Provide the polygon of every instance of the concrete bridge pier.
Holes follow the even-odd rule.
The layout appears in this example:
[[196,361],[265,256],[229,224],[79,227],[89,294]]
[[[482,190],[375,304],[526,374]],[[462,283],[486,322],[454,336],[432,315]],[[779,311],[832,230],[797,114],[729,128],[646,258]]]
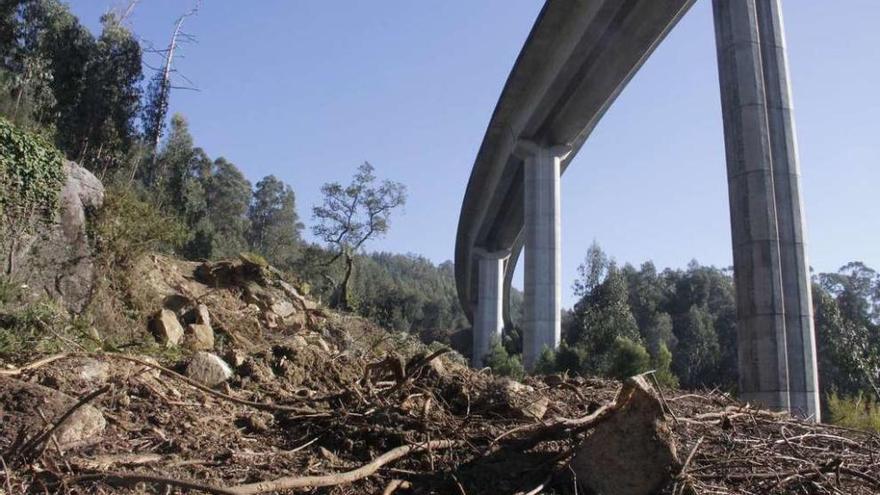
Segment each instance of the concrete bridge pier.
[[811,294],[803,231],[804,219],[800,196],[799,171],[780,4],[778,0],[713,0],[720,84],[726,148],[735,279],[737,289],[738,343],[741,398],[772,408],[785,409],[819,420],[819,409]]
[[543,146],[525,140],[518,142],[516,154],[524,160],[524,264],[523,364],[527,369],[532,369],[544,347],[557,349],[561,335],[561,219],[560,182],[561,164],[571,149],[565,146]]
[[476,254],[478,259],[478,294],[476,310],[474,315],[473,332],[472,366],[479,368],[484,365],[483,359],[489,351],[494,339],[501,339],[504,324],[503,320],[504,282],[504,267],[510,255],[509,251],[490,252],[483,250],[478,250]]

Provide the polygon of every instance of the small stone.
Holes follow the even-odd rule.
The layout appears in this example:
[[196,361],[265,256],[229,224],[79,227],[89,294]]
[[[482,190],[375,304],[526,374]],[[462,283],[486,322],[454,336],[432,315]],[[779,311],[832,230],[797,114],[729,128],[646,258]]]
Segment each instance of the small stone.
[[508,407],[520,416],[524,418],[541,420],[545,415],[550,403],[549,399],[535,391],[533,387],[529,386],[508,378],[502,378],[499,383],[502,397]]
[[433,359],[428,363],[428,367],[440,378],[444,378],[448,375],[448,371],[441,357],[438,357]]
[[197,305],[196,310],[197,323],[205,325],[209,327],[211,326],[210,314],[208,309],[206,305],[201,303]]
[[[157,379],[161,376],[161,372],[159,369],[140,365],[136,365],[144,370],[138,374],[141,376],[148,376]],[[151,356],[136,356],[141,360],[154,365],[159,366],[160,364],[156,359]]]
[[312,348],[317,348],[326,353],[331,353],[331,348],[327,342],[324,339],[317,335],[309,335],[306,340]]
[[184,330],[177,318],[176,314],[172,311],[167,309],[163,309],[155,314],[151,322],[151,328],[156,339],[167,347],[172,347],[177,346],[184,335]]
[[264,433],[270,430],[269,424],[273,418],[270,414],[260,413],[257,413],[241,418],[241,423],[250,433]]
[[78,378],[85,382],[93,384],[103,384],[108,380],[110,367],[106,362],[88,358],[75,367],[75,372]]
[[189,378],[210,387],[217,386],[232,377],[232,371],[228,364],[214,354],[207,352],[197,352],[192,358],[188,366],[186,371]]
[[626,380],[616,399],[612,416],[597,425],[581,444],[571,464],[578,481],[591,493],[625,495],[648,495],[657,493],[669,482],[679,466],[675,445],[660,400],[652,387],[643,376],[635,376]]
[[537,399],[530,402],[522,407],[521,410],[524,416],[539,420],[543,418],[549,406],[550,400],[546,396],[542,396]]
[[196,351],[210,350],[213,349],[215,340],[213,331],[211,327],[206,324],[188,324],[186,335],[184,339],[184,345],[189,349]]
[[103,415],[99,410],[92,406],[87,405],[81,407],[75,411],[63,425],[58,428],[56,435],[59,444],[63,445],[73,443],[92,438],[103,433],[106,426],[106,421]]
[[301,312],[297,312],[290,315],[283,320],[283,324],[291,331],[295,332],[300,331],[306,328],[306,317],[305,313]]
[[296,309],[293,304],[289,301],[285,300],[274,302],[270,307],[271,312],[283,319],[289,316],[294,313]]
[[299,349],[307,347],[309,344],[307,340],[303,336],[299,335],[296,335],[288,340],[288,344],[295,349]]
[[501,383],[503,391],[509,394],[525,394],[534,392],[534,388],[528,385],[523,384],[519,382],[508,378],[504,378]]
[[228,363],[232,365],[233,368],[238,368],[243,365],[247,357],[247,356],[243,351],[236,349],[230,348],[226,353],[224,357]]
[[264,313],[264,318],[266,322],[266,326],[270,329],[274,329],[278,327],[278,323],[279,317],[273,312],[269,311],[269,312]]

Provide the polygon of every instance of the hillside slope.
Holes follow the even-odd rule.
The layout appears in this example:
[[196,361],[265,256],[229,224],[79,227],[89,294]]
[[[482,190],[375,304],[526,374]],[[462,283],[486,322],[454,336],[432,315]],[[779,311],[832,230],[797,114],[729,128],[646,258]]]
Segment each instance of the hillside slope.
[[560,375],[530,377],[520,383],[467,367],[461,356],[440,347],[428,348],[406,335],[389,333],[365,320],[319,307],[259,259],[196,263],[151,254],[135,266],[142,306],[152,308],[150,323],[129,333],[158,341],[156,356],[126,353],[126,347],[88,353],[74,345],[57,354],[20,356],[0,370],[0,450],[3,460],[0,493],[182,493],[188,490],[222,494],[273,493],[280,488],[306,488],[312,493],[450,493],[454,494],[575,493],[616,485],[616,493],[640,493],[650,481],[667,494],[780,493],[880,493],[880,436],[810,423],[747,406],[720,392],[657,391],[645,377],[628,381],[622,389],[619,382]]

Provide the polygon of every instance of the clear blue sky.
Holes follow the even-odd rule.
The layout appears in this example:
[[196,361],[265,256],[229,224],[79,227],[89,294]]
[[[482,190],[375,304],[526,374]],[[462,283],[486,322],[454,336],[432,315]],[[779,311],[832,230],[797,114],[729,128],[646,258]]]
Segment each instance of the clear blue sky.
[[[198,43],[185,46],[177,67],[202,90],[173,93],[171,109],[186,114],[197,142],[213,157],[224,156],[240,166],[253,183],[271,173],[294,186],[300,214],[308,225],[323,182],[348,179],[358,164],[369,159],[381,175],[407,184],[410,194],[405,213],[393,219],[391,234],[367,248],[422,254],[437,262],[452,258],[460,204],[476,152],[506,77],[543,2],[536,0],[359,1],[317,0],[243,2],[230,0],[204,0],[200,13],[187,24],[186,31],[198,37]],[[732,264],[723,143],[710,0],[699,0],[624,91],[574,161],[563,181],[563,271],[567,306],[573,302],[568,289],[586,249],[595,238],[618,262],[654,260],[658,267],[681,267],[692,259],[722,267]],[[880,270],[880,105],[876,96],[880,83],[880,29],[880,1],[785,0],[784,5],[799,140],[811,264],[819,271],[833,270],[856,258]],[[173,22],[189,3],[182,0],[142,0],[130,20],[135,32],[158,45],[166,44]],[[101,13],[122,1],[72,0],[71,9],[94,31]]]

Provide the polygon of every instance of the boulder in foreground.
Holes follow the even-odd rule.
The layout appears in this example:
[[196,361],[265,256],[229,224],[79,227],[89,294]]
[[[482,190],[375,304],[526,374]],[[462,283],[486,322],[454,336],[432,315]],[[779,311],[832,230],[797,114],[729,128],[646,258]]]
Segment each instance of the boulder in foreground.
[[627,379],[617,397],[613,406],[615,410],[609,418],[598,425],[579,447],[571,464],[579,485],[595,495],[650,495],[659,492],[670,480],[679,464],[676,450],[663,408],[655,390],[642,375]]

